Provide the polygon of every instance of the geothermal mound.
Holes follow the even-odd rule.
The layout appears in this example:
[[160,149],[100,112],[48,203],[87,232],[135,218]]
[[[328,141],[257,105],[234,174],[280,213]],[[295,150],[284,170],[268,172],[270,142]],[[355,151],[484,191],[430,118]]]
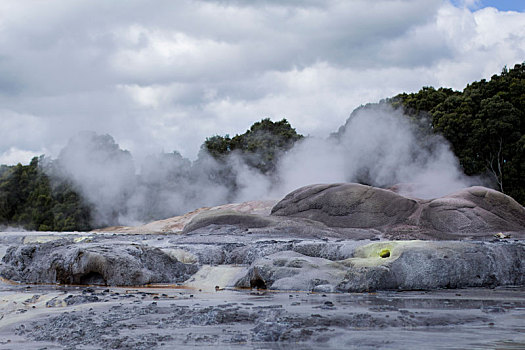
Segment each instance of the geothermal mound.
[[271,215],[276,216],[303,218],[320,222],[329,227],[340,228],[359,228],[376,229],[394,238],[462,239],[468,237],[483,237],[500,231],[524,233],[525,227],[525,209],[512,198],[494,190],[478,186],[465,189],[437,199],[427,200],[408,198],[388,190],[357,184],[328,184],[306,186],[289,194],[272,209]]

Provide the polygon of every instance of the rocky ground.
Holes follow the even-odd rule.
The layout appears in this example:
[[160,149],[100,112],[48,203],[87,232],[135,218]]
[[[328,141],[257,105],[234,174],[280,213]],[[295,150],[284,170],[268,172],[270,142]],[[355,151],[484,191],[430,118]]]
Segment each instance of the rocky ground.
[[477,186],[432,201],[408,198],[391,191],[353,184],[309,185],[293,192],[279,202],[251,202],[197,210],[180,217],[163,220],[138,227],[115,227],[88,233],[48,233],[8,232],[0,235],[0,338],[0,349],[40,348],[99,349],[192,348],[196,347],[278,349],[341,348],[487,348],[516,349],[525,348],[525,239],[525,209],[506,195]]

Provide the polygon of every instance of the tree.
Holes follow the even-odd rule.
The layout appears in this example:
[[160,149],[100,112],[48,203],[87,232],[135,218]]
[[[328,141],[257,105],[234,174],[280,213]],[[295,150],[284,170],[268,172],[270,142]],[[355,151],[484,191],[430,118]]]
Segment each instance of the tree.
[[202,147],[217,160],[224,160],[226,156],[236,152],[240,155],[248,165],[259,170],[262,174],[267,174],[274,171],[278,160],[281,155],[292,147],[295,142],[303,138],[289,123],[285,118],[276,122],[272,122],[268,117],[260,121],[255,123],[243,134],[237,135],[232,138],[227,135],[223,137],[218,135],[207,138]]
[[82,198],[68,185],[64,181],[56,179],[52,181],[42,168],[43,158],[34,157],[28,166],[20,164],[6,169],[0,178],[0,225],[15,225],[24,227],[25,229],[43,231],[87,230],[91,229],[90,222],[90,210],[84,203]]
[[409,116],[420,114],[430,118],[433,131],[442,134],[450,143],[464,170],[467,175],[486,175],[493,179],[497,189],[510,195],[523,204],[525,203],[525,153],[523,149],[525,129],[525,64],[516,64],[513,69],[504,68],[501,74],[492,76],[490,81],[482,80],[468,84],[461,93],[447,89],[424,88],[415,94],[400,94],[389,100],[392,105],[404,109]]

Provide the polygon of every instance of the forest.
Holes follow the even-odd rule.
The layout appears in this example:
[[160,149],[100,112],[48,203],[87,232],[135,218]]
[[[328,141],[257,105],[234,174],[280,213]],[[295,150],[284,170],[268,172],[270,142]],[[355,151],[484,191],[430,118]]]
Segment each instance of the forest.
[[450,143],[466,175],[478,175],[487,174],[494,180],[496,189],[512,197],[525,205],[525,64],[517,64],[511,69],[504,68],[501,74],[492,76],[490,81],[483,80],[469,84],[460,92],[444,88],[435,89],[430,87],[423,88],[418,93],[400,94],[388,100],[394,107],[403,108],[406,115],[412,118],[426,118],[432,131],[443,135]]
[[[135,216],[145,221],[172,216],[194,209],[191,205],[221,204],[218,200],[231,200],[242,189],[235,175],[240,162],[254,173],[270,178],[274,175],[279,159],[305,137],[297,133],[286,119],[274,122],[269,119],[262,119],[251,126],[245,133],[233,136],[212,135],[204,141],[197,160],[192,162],[176,152],[152,156],[149,166],[144,167],[139,175],[134,175],[124,184],[116,184],[124,189],[111,198],[102,187],[99,196],[104,196],[114,204],[104,210],[95,203],[95,194],[82,192],[73,175],[64,170],[64,162],[72,153],[67,151],[77,148],[87,149],[86,157],[90,159],[109,158],[120,168],[130,166],[129,153],[120,150],[111,136],[86,133],[71,141],[55,160],[43,156],[34,158],[28,165],[0,166],[0,226],[11,226],[40,231],[83,231],[116,223],[120,217],[134,211]],[[379,105],[388,105],[398,110],[421,130],[421,137],[436,134],[442,135],[450,144],[465,174],[489,178],[494,188],[525,204],[525,63],[506,68],[498,75],[468,84],[462,92],[446,88],[424,87],[416,93],[402,93],[373,104],[361,106],[353,112]],[[165,183],[169,183],[181,204],[177,214],[164,208],[162,195]],[[195,179],[224,190],[222,196],[211,197],[192,183]],[[158,164],[169,164],[164,173],[151,174]],[[83,147],[82,140],[99,145],[97,149]],[[131,207],[124,204],[141,200],[144,204]],[[138,191],[145,195],[137,196]]]
[[0,225],[20,227],[28,230],[47,231],[83,231],[91,229],[90,207],[82,198],[69,181],[50,176],[46,172],[44,157],[34,157],[28,166],[19,164],[11,167],[4,166],[0,167]]

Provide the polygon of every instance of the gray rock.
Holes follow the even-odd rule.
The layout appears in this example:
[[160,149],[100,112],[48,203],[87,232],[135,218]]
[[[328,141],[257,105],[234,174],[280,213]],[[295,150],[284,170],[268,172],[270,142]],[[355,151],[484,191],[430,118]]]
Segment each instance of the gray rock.
[[427,203],[422,203],[419,222],[420,226],[442,232],[460,235],[469,234],[482,234],[487,232],[512,231],[525,231],[525,209],[512,198],[492,189],[477,186],[464,189],[444,197],[432,200]]
[[419,241],[392,241],[367,244],[356,249],[353,257],[339,261],[311,257],[290,251],[276,253],[262,258],[254,262],[245,276],[236,283],[237,287],[264,288],[282,290],[357,292],[383,290],[425,290],[441,288],[492,287],[503,285],[525,285],[525,245],[521,243],[499,243],[444,241],[437,242]]
[[74,305],[86,303],[90,303],[97,302],[100,300],[97,296],[93,295],[70,295],[64,299],[64,301],[68,306],[70,305]]
[[206,244],[190,244],[178,245],[179,249],[183,249],[193,256],[195,256],[200,264],[218,265],[223,264],[233,264],[250,265],[256,260],[268,255],[283,251],[294,251],[310,257],[314,257],[323,258],[331,260],[342,260],[351,257],[355,248],[366,243],[366,241],[344,241],[339,242],[319,240],[313,240],[265,239],[257,238],[250,242],[226,243],[218,242]]
[[506,285],[525,285],[525,266],[522,262],[525,258],[525,245],[521,243],[452,242],[397,241],[370,244],[356,249],[354,257],[340,262],[349,268],[344,280],[336,287],[340,291],[351,291],[355,292],[381,290],[426,290],[442,288],[491,287]]
[[323,286],[322,289],[333,288],[344,278],[346,272],[343,266],[327,259],[311,257],[290,251],[285,251],[263,257],[252,264],[247,274],[236,283],[236,287],[249,288],[256,288],[280,290],[295,290],[312,291],[318,286]]
[[87,284],[110,285],[142,285],[152,283],[166,283],[181,282],[197,271],[197,266],[179,262],[159,249],[135,244],[115,244],[75,243],[64,241],[57,241],[43,244],[29,244],[10,247],[3,258],[0,267],[0,276],[17,282],[36,283]]

